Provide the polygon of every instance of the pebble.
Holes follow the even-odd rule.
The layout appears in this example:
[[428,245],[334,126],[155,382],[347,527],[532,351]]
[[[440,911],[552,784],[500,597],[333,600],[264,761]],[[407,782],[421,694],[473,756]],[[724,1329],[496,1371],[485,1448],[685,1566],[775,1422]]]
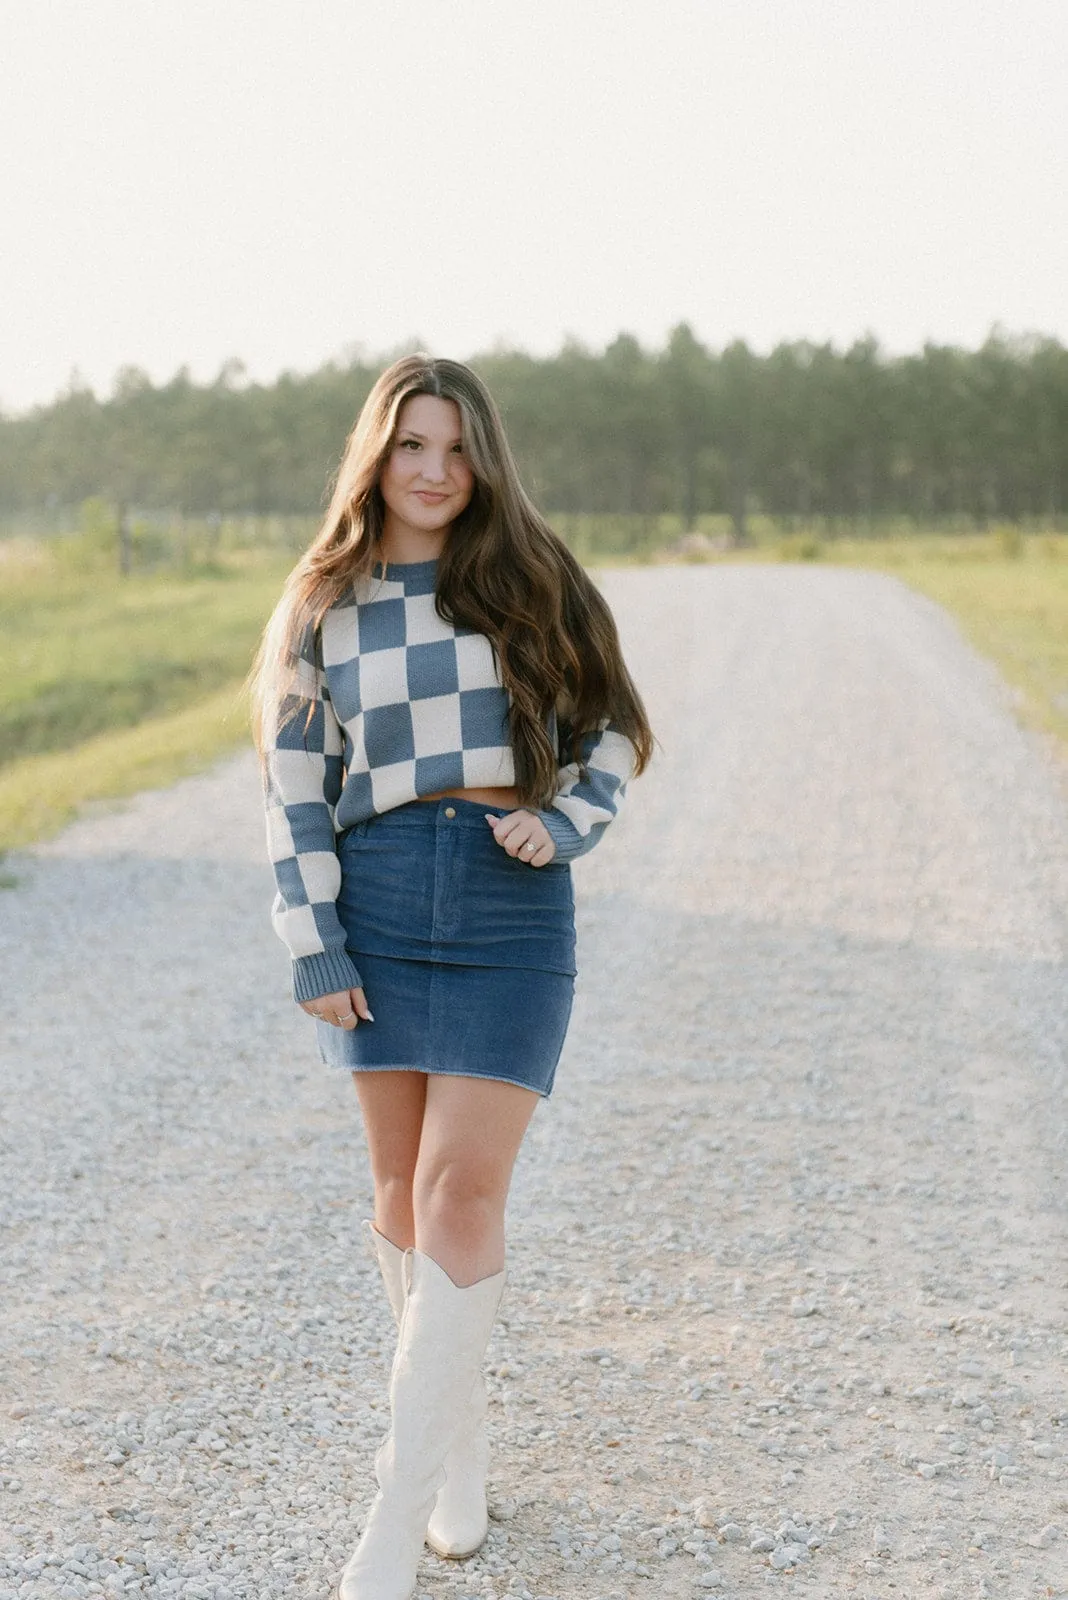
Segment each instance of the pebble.
[[694,1523],[697,1527],[711,1529],[716,1528],[719,1521],[713,1502],[706,1497],[701,1496],[694,1502],[692,1513]]
[[1039,1532],[1028,1539],[1028,1544],[1035,1548],[1044,1549],[1049,1549],[1056,1543],[1059,1537],[1059,1528],[1052,1524],[1047,1524]]
[[791,1314],[796,1318],[806,1318],[815,1315],[819,1309],[818,1301],[814,1298],[808,1297],[795,1297],[791,1302]]

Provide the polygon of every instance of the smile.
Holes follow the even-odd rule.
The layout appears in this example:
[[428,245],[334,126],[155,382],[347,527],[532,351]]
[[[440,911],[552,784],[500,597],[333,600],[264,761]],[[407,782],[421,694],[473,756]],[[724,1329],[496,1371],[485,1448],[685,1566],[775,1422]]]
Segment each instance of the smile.
[[445,494],[420,491],[415,491],[418,497],[429,503],[439,503],[449,497]]

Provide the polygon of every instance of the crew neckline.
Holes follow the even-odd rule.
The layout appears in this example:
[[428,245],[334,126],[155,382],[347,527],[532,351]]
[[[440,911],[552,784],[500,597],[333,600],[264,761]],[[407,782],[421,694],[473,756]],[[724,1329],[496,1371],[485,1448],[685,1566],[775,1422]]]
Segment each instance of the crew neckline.
[[407,574],[415,574],[430,570],[438,565],[440,557],[434,557],[422,561],[401,563],[396,562],[384,563],[380,560],[376,560],[373,571],[382,573],[385,579],[397,578]]

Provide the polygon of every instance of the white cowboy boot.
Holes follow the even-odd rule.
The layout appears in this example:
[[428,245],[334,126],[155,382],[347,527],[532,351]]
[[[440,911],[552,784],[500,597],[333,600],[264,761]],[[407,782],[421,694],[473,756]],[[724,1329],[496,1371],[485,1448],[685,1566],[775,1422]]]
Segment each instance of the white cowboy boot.
[[[486,1488],[490,1452],[485,1423],[489,1403],[481,1370],[473,1386],[464,1427],[444,1460],[445,1482],[439,1491],[427,1526],[426,1541],[438,1555],[453,1559],[467,1558],[481,1546],[488,1532]],[[399,1325],[404,1303],[403,1251],[382,1235],[369,1220],[364,1222],[365,1235],[379,1265],[395,1320]]]
[[337,1587],[337,1600],[410,1600],[434,1499],[444,1480],[443,1459],[463,1425],[473,1385],[481,1365],[503,1291],[504,1271],[461,1289],[433,1259],[414,1248],[405,1252],[406,1295],[390,1383],[391,1428],[375,1459],[379,1491],[371,1504],[362,1538],[343,1571]]

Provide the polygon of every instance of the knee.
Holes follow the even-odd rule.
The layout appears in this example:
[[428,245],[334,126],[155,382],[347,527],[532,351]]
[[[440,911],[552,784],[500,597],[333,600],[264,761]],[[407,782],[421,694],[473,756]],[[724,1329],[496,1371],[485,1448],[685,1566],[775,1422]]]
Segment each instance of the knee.
[[410,1211],[413,1203],[413,1173],[409,1170],[402,1170],[375,1174],[375,1197],[389,1210]]
[[492,1164],[452,1159],[444,1159],[417,1169],[412,1193],[416,1210],[423,1215],[454,1216],[493,1213],[500,1209],[502,1190],[500,1175]]
[[411,1174],[391,1174],[375,1179],[375,1219],[380,1231],[401,1249],[414,1242],[415,1213]]

